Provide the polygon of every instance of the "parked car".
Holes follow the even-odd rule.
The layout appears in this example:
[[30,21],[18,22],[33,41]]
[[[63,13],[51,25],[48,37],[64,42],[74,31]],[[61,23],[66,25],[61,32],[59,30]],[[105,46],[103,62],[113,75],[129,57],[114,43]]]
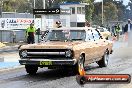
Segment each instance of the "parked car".
[[100,34],[95,28],[87,27],[74,27],[72,28],[60,28],[50,29],[48,33],[45,37],[44,41],[40,42],[42,43],[34,44],[23,45],[19,48],[19,52],[20,58],[19,62],[21,65],[25,65],[25,70],[26,68],[27,73],[31,74],[35,74],[37,71],[39,66],[40,67],[48,67],[49,69],[56,68],[61,67],[59,68],[65,67],[63,68],[68,68],[73,69],[71,70],[76,73],[80,72],[78,70],[80,66],[83,70],[85,66],[86,65],[95,62],[100,66],[98,67],[106,67],[108,64],[109,56],[112,52],[112,48],[113,44],[112,41],[108,40],[102,38]]
[[106,28],[102,27],[98,27],[97,30],[99,31],[103,38],[104,38],[108,40],[111,35],[111,31],[110,33]]

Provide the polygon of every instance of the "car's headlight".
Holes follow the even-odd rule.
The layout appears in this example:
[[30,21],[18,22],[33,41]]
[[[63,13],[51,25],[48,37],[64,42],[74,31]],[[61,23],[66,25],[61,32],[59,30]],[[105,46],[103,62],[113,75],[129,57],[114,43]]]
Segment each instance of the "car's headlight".
[[27,57],[27,52],[28,51],[24,50],[20,52],[20,57],[24,58]]
[[71,57],[72,55],[72,51],[70,50],[69,50],[65,51],[66,58],[67,57]]

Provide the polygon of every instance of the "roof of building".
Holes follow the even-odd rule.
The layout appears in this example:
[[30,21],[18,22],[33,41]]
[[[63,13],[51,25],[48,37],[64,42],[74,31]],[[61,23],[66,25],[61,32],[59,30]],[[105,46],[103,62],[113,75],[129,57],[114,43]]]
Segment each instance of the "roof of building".
[[80,2],[64,2],[59,5],[67,5],[76,4],[80,4]]
[[73,4],[82,5],[89,5],[86,3],[74,2],[65,2],[60,4],[61,5],[75,5]]

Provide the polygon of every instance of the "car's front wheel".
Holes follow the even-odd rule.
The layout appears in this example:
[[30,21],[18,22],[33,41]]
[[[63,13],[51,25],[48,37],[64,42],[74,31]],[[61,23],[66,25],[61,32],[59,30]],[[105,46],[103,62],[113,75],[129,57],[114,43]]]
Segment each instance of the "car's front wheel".
[[28,75],[32,75],[36,74],[36,73],[38,69],[38,67],[34,65],[25,65],[26,72],[30,74]]
[[109,57],[108,51],[106,51],[103,56],[101,60],[96,63],[100,66],[98,67],[107,67],[108,63]]

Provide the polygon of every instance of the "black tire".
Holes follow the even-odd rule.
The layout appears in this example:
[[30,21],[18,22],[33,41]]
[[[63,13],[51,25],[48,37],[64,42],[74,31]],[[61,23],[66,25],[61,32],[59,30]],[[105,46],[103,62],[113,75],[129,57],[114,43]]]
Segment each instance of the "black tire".
[[38,69],[38,67],[34,65],[25,65],[26,72],[30,75],[35,75]]
[[108,63],[109,57],[108,51],[106,51],[102,57],[102,59],[96,63],[100,66],[98,67],[107,67]]
[[85,59],[83,55],[80,55],[78,62],[77,62],[73,68],[74,74],[79,74],[79,64],[82,69],[84,69],[85,65],[84,67]]

